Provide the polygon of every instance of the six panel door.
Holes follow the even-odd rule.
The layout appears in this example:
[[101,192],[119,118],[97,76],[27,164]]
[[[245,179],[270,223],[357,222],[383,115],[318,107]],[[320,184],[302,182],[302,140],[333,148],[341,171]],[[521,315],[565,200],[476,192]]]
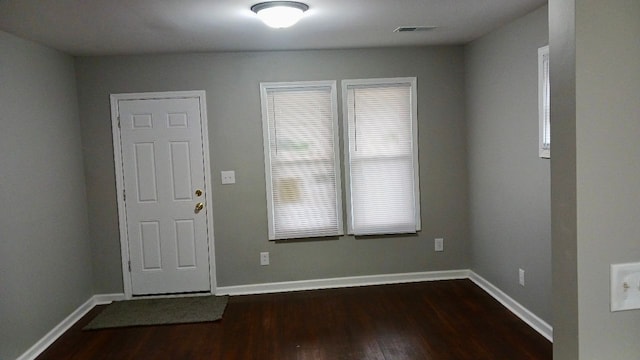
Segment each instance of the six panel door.
[[168,98],[166,99],[119,100],[118,104],[120,120],[126,215],[131,275],[132,295],[162,294],[210,291],[209,255],[207,233],[207,211],[200,103],[198,98]]

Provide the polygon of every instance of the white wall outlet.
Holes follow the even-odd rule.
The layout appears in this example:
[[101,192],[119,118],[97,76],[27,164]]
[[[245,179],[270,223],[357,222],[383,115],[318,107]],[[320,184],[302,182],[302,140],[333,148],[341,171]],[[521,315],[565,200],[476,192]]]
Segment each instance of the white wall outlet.
[[636,309],[640,309],[640,263],[635,263],[615,264],[611,265],[611,312],[617,311]]
[[525,270],[521,269],[519,269],[519,283],[521,286],[525,286]]
[[435,238],[434,245],[434,250],[438,252],[440,252],[444,251],[444,239],[442,238]]
[[270,264],[269,253],[270,252],[261,252],[260,255],[260,265],[264,266]]
[[232,171],[221,171],[221,183],[224,184],[234,184],[235,182],[235,171],[231,170]]

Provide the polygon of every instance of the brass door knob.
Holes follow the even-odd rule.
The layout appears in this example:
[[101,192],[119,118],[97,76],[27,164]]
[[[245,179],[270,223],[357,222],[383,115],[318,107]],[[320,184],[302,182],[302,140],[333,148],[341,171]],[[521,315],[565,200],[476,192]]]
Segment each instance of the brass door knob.
[[200,202],[196,204],[195,209],[195,213],[199,213],[204,207],[204,204],[201,202]]

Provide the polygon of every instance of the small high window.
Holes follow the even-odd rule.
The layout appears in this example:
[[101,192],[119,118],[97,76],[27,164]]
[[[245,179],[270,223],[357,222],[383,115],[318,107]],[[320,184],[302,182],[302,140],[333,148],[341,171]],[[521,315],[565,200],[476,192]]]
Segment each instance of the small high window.
[[550,158],[551,135],[550,130],[550,92],[549,69],[549,47],[546,46],[538,49],[538,92],[539,114],[539,156],[542,158]]

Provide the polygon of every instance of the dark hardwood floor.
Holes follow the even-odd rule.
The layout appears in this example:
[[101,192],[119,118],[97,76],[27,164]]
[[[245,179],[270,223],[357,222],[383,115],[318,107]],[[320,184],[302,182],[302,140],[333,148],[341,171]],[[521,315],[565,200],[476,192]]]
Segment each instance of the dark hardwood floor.
[[37,359],[321,359],[508,359],[552,359],[552,344],[528,326],[469,280],[449,280],[430,282],[231,297],[222,320],[217,322],[84,331],[82,327],[102,310],[104,305],[93,309],[43,353]]

